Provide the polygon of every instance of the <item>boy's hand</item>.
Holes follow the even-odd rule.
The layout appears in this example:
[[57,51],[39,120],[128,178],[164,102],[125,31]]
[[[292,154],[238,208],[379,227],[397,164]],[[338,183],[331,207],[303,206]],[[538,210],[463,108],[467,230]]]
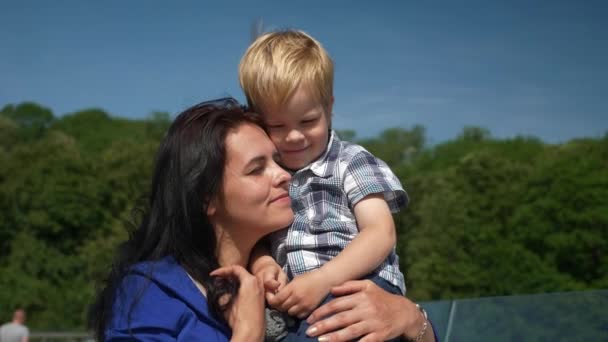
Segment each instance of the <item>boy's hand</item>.
[[276,295],[272,294],[267,294],[267,301],[272,307],[280,311],[287,312],[290,316],[294,316],[304,320],[322,301],[330,293],[331,285],[324,278],[319,270],[314,270],[297,277],[284,287],[280,289]]
[[275,294],[288,283],[288,278],[286,274],[278,264],[271,258],[266,258],[263,262],[256,265],[254,274],[261,284],[263,284],[265,289],[267,300],[269,294]]

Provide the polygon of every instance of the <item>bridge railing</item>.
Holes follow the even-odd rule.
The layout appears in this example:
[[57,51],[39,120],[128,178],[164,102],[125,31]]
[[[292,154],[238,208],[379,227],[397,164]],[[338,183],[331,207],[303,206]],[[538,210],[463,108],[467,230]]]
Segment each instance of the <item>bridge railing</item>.
[[[421,303],[426,309],[438,332],[441,340],[446,342],[465,341],[510,341],[608,341],[608,290],[597,290],[595,291],[572,292],[466,299],[427,302]],[[31,342],[94,342],[92,335],[86,332],[33,332],[30,336]]]

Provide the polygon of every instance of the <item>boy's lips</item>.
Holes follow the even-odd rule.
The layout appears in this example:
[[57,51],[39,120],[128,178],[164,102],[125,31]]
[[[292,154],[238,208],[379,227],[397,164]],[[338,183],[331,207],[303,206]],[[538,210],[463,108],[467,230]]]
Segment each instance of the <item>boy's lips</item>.
[[294,149],[285,149],[284,148],[283,153],[297,153],[305,151],[308,147],[302,147],[304,148]]

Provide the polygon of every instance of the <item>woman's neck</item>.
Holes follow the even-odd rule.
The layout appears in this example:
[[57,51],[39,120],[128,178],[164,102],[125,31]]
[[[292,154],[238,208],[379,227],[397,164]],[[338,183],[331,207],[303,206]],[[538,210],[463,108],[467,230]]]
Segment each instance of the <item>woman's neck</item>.
[[247,267],[249,260],[255,241],[251,241],[248,239],[244,238],[242,232],[238,238],[234,238],[227,230],[221,229],[216,229],[217,242],[218,260],[220,266],[241,265],[239,266]]

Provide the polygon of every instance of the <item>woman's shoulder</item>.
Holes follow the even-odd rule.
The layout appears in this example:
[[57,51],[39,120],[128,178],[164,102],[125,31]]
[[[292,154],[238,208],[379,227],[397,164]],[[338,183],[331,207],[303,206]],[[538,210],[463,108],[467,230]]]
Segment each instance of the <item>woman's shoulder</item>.
[[208,315],[207,304],[206,299],[196,287],[181,265],[175,261],[172,257],[167,257],[157,260],[138,263],[131,267],[122,281],[119,291],[125,293],[128,297],[137,298],[144,303],[148,301],[154,303],[173,302],[177,305],[184,306],[190,306],[201,309],[201,314]]
[[229,332],[224,325],[218,322],[210,315],[206,300],[192,282],[183,268],[171,258],[164,258],[156,261],[140,263],[133,266],[130,271],[124,278],[116,294],[112,321],[109,334],[118,336],[127,331],[138,332],[138,338],[145,339],[142,334],[167,334],[174,336],[185,334],[197,334],[227,336]]

